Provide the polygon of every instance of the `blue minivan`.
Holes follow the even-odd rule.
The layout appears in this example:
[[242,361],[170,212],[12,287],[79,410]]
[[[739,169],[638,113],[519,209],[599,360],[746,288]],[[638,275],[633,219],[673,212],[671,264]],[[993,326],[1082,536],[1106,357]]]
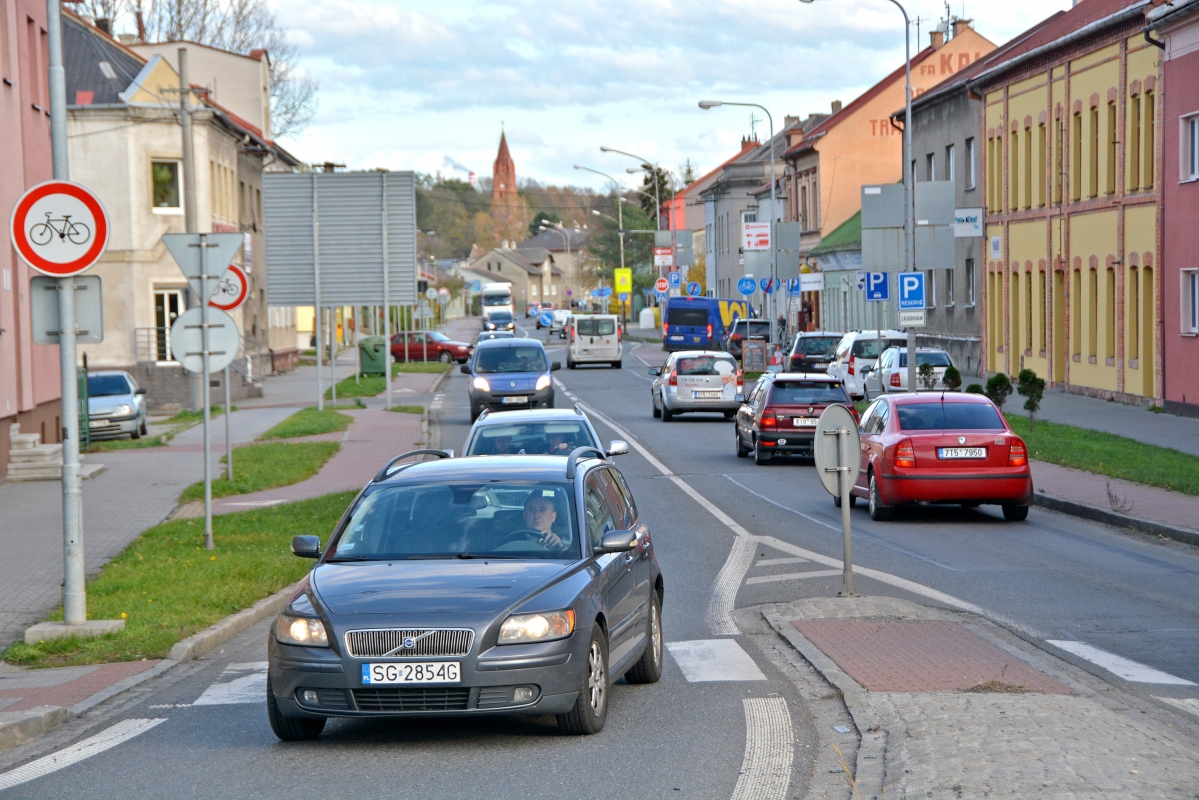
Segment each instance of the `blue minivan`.
[[669,351],[717,348],[727,329],[738,318],[747,319],[751,317],[752,310],[747,301],[704,297],[672,297],[667,300],[663,316],[663,349]]
[[461,372],[470,376],[468,387],[472,422],[477,419],[485,408],[495,411],[513,409],[554,408],[554,390],[551,372],[561,369],[560,362],[549,362],[546,352],[541,342],[530,338],[490,339],[479,342],[469,362],[461,366]]

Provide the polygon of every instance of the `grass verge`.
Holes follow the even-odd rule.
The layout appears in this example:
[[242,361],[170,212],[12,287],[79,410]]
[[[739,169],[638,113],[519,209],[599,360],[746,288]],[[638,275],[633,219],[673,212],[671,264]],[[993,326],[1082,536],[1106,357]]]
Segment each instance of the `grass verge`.
[[172,437],[171,433],[154,436],[146,436],[136,440],[125,438],[93,441],[84,452],[90,453],[121,450],[137,449],[162,446],[166,445]]
[[319,410],[315,407],[307,407],[293,414],[264,433],[259,439],[271,439],[286,438],[335,432],[346,429],[354,418],[333,410]]
[[1147,444],[1128,438],[1084,428],[1038,420],[1034,432],[1030,427],[1028,418],[1013,413],[1005,415],[1013,430],[1025,440],[1030,458],[1107,476],[1171,490],[1191,495],[1199,495],[1199,458],[1176,450]]
[[424,411],[424,407],[419,405],[399,405],[397,406],[393,406],[388,410],[395,412],[417,414],[422,414]]
[[[216,552],[203,549],[203,522],[196,520],[180,520],[164,523],[147,530],[88,584],[89,617],[100,619],[126,618],[125,631],[94,639],[71,637],[28,645],[21,642],[12,645],[3,653],[6,662],[35,667],[52,667],[165,657],[174,644],[301,578],[311,567],[313,562],[291,556],[289,546],[292,535],[317,534],[325,539],[356,492],[350,491],[279,506],[218,516],[213,521]],[[50,619],[62,619],[60,610]]]
[[[340,442],[272,442],[234,448],[234,480],[218,479],[212,481],[212,494],[213,498],[244,494],[298,483],[315,475],[327,461],[340,450]],[[203,481],[187,486],[178,501],[184,503],[203,499]]]
[[[352,376],[342,380],[336,386],[338,399],[344,398],[373,397],[385,392],[386,387],[383,376],[378,375],[360,376],[357,381]],[[402,373],[440,374],[447,369],[447,365],[435,361],[428,363],[415,362],[392,364],[392,378]],[[332,399],[332,389],[327,389],[325,393],[325,399]]]
[[[172,425],[192,423],[203,420],[203,413],[185,409],[177,413],[173,416],[163,421],[163,423]],[[213,417],[223,414],[223,407],[218,405],[210,406],[210,415]],[[237,406],[231,406],[232,411],[238,411]]]

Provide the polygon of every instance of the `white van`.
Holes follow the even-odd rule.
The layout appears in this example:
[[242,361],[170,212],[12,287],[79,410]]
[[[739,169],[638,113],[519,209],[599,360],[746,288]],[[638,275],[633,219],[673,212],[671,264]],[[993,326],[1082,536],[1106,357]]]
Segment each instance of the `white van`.
[[574,369],[578,364],[599,363],[608,363],[614,368],[621,368],[622,348],[622,334],[618,317],[614,315],[572,315],[567,323],[568,339],[567,368]]

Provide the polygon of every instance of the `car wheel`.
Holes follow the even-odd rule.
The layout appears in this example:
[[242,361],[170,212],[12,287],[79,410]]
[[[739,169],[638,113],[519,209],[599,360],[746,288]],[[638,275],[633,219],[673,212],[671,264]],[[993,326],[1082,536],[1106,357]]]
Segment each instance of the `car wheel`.
[[567,360],[567,368],[571,370],[576,369],[576,362],[569,358]]
[[646,684],[658,682],[662,674],[663,637],[661,621],[661,597],[654,590],[649,608],[648,635],[646,647],[641,657],[625,675],[627,682],[633,684]]
[[603,729],[608,711],[608,694],[609,690],[606,637],[597,623],[593,628],[585,663],[583,679],[575,706],[570,712],[556,716],[561,732],[576,735],[588,735],[598,733]]
[[143,417],[140,426],[139,431],[140,429],[140,434],[144,436],[148,434],[148,430],[147,423],[145,417]]
[[543,407],[551,409],[555,407],[555,402],[554,397],[544,402]]
[[736,455],[741,458],[747,458],[751,450],[743,445],[739,427],[735,425]]
[[658,405],[655,397],[651,394],[652,414],[653,418],[657,419],[661,417],[662,412]]
[[[835,507],[840,508],[842,507],[842,501],[840,495],[834,495],[833,498]],[[853,509],[856,505],[857,498],[851,494],[849,498],[849,507]]]
[[1005,519],[1011,521],[1022,521],[1026,520],[1029,512],[1029,506],[1005,504],[1002,508]]
[[875,475],[871,472],[869,482],[869,489],[868,508],[871,519],[877,521],[884,521],[892,518],[893,514],[893,509],[882,504],[879,492],[877,479]]
[[448,351],[443,351],[438,357],[439,361],[444,364],[448,364],[452,360],[452,356]]
[[661,418],[663,422],[669,422],[673,420],[674,414],[663,401],[661,411]]
[[269,676],[266,691],[268,718],[272,730],[279,739],[285,741],[303,741],[313,739],[320,735],[327,722],[326,718],[294,718],[283,715],[278,707]]
[[622,369],[622,360],[618,360],[611,363],[611,367],[615,369]]
[[755,442],[753,451],[755,464],[759,465],[763,465],[767,463],[771,460],[772,456],[761,444],[762,443]]
[[724,419],[733,419],[737,413],[735,411],[724,411]]
[[142,437],[142,432],[140,423],[135,422],[135,426],[134,430],[130,434],[131,440],[138,440]]

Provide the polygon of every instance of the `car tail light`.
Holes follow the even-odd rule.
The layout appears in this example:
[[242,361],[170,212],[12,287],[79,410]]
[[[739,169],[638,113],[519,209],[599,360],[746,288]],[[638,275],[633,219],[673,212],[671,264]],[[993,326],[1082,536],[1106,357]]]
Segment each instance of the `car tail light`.
[[677,386],[677,371],[673,369],[669,376],[669,382],[668,380],[669,385],[673,386]]
[[573,326],[570,330],[570,342],[573,344],[575,341],[575,330]]
[[764,427],[773,428],[777,427],[777,418],[775,413],[771,410],[766,410],[763,414],[761,421],[761,426]]
[[860,416],[858,411],[856,407],[851,403],[847,406],[849,410],[855,421],[855,422],[860,423]]
[[1026,449],[1024,443],[1017,439],[1013,439],[1009,453],[1008,466],[1026,466],[1028,462]]
[[890,381],[890,385],[894,387],[900,387],[900,376],[898,372],[896,372],[891,374]]
[[855,375],[855,357],[851,354],[849,358],[848,365],[848,375]]
[[618,344],[621,344],[622,342],[623,329],[622,326],[617,326],[617,330]]
[[916,467],[916,463],[914,449],[910,440],[904,440],[897,445],[895,461],[895,466],[912,468]]
[[743,338],[741,334],[737,333],[733,333],[730,338],[735,341],[739,341]]
[[713,326],[710,322],[707,327],[707,335],[709,342],[712,338],[713,332]]
[[669,323],[664,322],[663,325],[663,331],[664,335],[668,334],[669,332]]

